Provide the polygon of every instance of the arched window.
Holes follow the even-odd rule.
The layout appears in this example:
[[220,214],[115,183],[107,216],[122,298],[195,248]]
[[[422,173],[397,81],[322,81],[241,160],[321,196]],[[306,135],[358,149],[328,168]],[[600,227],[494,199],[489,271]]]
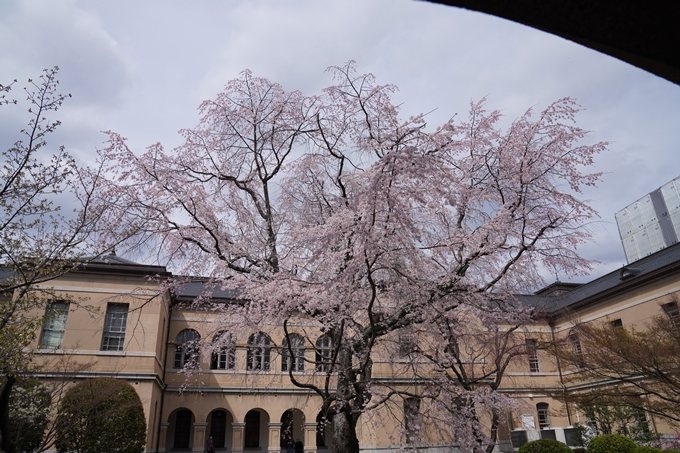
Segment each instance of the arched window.
[[[305,342],[303,337],[297,334],[289,334],[290,346],[289,348],[288,338],[284,338],[281,354],[282,358],[282,371],[304,371],[304,350]],[[291,354],[291,349],[292,351],[292,357]]]
[[200,335],[194,329],[185,329],[178,334],[176,338],[175,344],[174,369],[182,369],[186,367],[196,369],[199,365],[199,361]]
[[538,403],[536,406],[538,417],[539,429],[550,429],[549,409],[549,405],[546,403]]
[[216,334],[213,339],[213,351],[211,355],[211,362],[210,369],[214,370],[221,369],[235,369],[235,343],[231,334],[222,330]]
[[247,355],[247,370],[262,370],[267,371],[270,369],[271,341],[267,335],[261,332],[251,335],[248,340]]
[[315,361],[316,365],[316,371],[322,371],[326,372],[330,370],[332,364],[333,346],[331,337],[327,335],[323,335],[317,339],[316,344],[316,357]]

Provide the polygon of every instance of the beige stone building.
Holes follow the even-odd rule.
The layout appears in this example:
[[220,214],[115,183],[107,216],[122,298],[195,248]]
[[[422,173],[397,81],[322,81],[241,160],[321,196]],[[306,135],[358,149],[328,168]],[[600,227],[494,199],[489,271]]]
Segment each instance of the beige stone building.
[[[306,453],[330,451],[330,432],[319,422],[321,401],[313,392],[292,385],[288,376],[288,369],[311,380],[323,378],[324,354],[328,347],[320,330],[314,348],[291,336],[306,360],[291,358],[282,347],[284,334],[276,325],[247,331],[213,323],[214,311],[188,308],[182,304],[201,294],[203,284],[197,280],[172,294],[158,291],[158,281],[170,276],[163,267],[136,264],[115,256],[106,256],[48,284],[57,296],[48,309],[52,314],[37,337],[35,361],[44,380],[55,379],[58,364],[70,363],[73,381],[105,375],[127,380],[137,391],[143,404],[148,428],[147,452],[204,451],[206,438],[211,434],[217,451],[284,451],[286,435],[302,440]],[[526,440],[549,436],[569,443],[573,425],[585,422],[585,415],[556,395],[591,386],[595,392],[599,383],[569,383],[567,377],[578,370],[562,367],[548,351],[533,346],[555,338],[566,338],[576,323],[619,322],[624,326],[642,325],[652,316],[667,313],[672,295],[680,292],[680,245],[674,245],[584,285],[557,283],[521,300],[539,308],[536,322],[519,330],[530,353],[516,361],[506,374],[502,390],[523,401],[522,409],[512,413],[500,432],[498,450],[510,451]],[[373,417],[363,417],[357,431],[362,450],[369,452],[394,451],[403,435],[404,408],[396,404]],[[406,370],[392,354],[377,359],[373,375],[385,379],[403,378]],[[457,451],[453,441],[425,428],[424,441],[435,451]],[[663,434],[673,431],[661,422],[650,417],[651,428]],[[301,320],[290,329],[304,331],[308,339],[314,327]],[[207,345],[220,340],[219,347],[201,351],[191,346],[193,340]],[[236,295],[227,291],[216,291],[216,300],[233,301]],[[192,372],[186,373],[187,363],[194,363]]]

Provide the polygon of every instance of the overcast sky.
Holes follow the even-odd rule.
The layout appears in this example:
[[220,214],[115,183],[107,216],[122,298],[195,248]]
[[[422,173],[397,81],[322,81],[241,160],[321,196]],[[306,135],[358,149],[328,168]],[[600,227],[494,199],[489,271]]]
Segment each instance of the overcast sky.
[[[160,140],[168,149],[179,144],[178,129],[197,125],[197,107],[202,100],[211,98],[244,69],[282,84],[285,90],[299,89],[306,94],[314,94],[332,82],[325,68],[355,59],[361,72],[373,72],[381,83],[392,83],[401,88],[396,97],[405,115],[433,111],[427,121],[435,126],[457,113],[465,116],[470,101],[487,96],[489,108],[502,110],[510,122],[532,105],[539,109],[564,96],[575,97],[585,110],[578,117],[578,125],[592,132],[586,142],[610,141],[609,152],[598,157],[595,170],[606,172],[598,188],[585,193],[602,217],[593,227],[595,241],[580,250],[585,257],[602,261],[590,279],[618,268],[626,262],[613,214],[680,174],[678,151],[680,143],[680,87],[623,62],[555,36],[491,16],[429,3],[400,0],[248,1],[4,0],[0,1],[0,83],[6,84],[17,77],[16,97],[29,77],[37,78],[43,68],[59,65],[62,91],[74,95],[58,114],[63,125],[50,140],[51,146],[65,145],[68,151],[86,163],[103,144],[103,130],[113,130],[129,138],[129,144],[137,151]],[[19,110],[0,109],[0,147],[15,141],[25,119]]]

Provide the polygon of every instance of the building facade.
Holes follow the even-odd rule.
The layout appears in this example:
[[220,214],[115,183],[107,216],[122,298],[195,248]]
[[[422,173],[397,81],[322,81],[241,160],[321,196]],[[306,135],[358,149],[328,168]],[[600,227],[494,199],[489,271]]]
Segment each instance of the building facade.
[[[189,303],[202,293],[203,283],[199,278],[172,293],[159,289],[159,283],[171,275],[162,267],[136,264],[115,256],[105,256],[48,284],[56,298],[48,307],[46,320],[34,346],[38,376],[48,382],[59,378],[58,370],[66,371],[73,382],[93,377],[114,377],[126,380],[135,388],[143,404],[147,427],[146,452],[204,451],[207,437],[212,436],[216,451],[284,451],[287,439],[300,439],[306,453],[330,451],[332,429],[324,423],[320,398],[312,391],[294,386],[288,377],[291,371],[310,380],[323,379],[330,343],[320,330],[315,338],[314,325],[300,318],[290,326],[290,349],[280,326],[230,327],[228,323],[215,323],[217,311]],[[535,323],[521,327],[516,333],[527,348],[527,354],[517,358],[505,373],[501,390],[524,403],[510,413],[499,431],[498,451],[510,451],[529,440],[548,436],[573,445],[571,437],[575,425],[587,423],[586,414],[560,396],[576,391],[598,391],[599,382],[581,382],[572,378],[580,370],[562,366],[557,358],[539,345],[568,337],[574,326],[580,323],[618,322],[625,326],[643,326],[652,316],[668,314],[669,305],[676,304],[680,293],[680,243],[665,248],[585,285],[556,283],[532,295],[517,297],[536,309]],[[408,399],[361,418],[357,431],[363,452],[394,451],[408,436],[420,406]],[[407,378],[410,363],[401,353],[386,353],[375,358],[374,377],[385,380]],[[454,435],[423,429],[422,442],[432,451],[457,451]],[[218,289],[213,295],[216,303],[234,303],[239,295]],[[648,416],[651,428],[661,434],[674,432],[662,421]],[[299,335],[316,339],[312,346]]]

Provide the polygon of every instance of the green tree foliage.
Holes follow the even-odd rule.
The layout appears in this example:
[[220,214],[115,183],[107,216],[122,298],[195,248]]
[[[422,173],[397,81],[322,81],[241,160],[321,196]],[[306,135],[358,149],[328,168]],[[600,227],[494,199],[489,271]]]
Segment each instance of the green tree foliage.
[[[3,380],[0,390],[0,449],[8,453],[14,453],[16,447],[10,443],[9,426],[9,402],[12,389],[19,376],[31,371],[31,346],[42,323],[46,305],[54,295],[47,282],[68,272],[81,265],[83,256],[94,257],[108,252],[135,233],[136,227],[132,224],[104,232],[98,227],[110,208],[104,203],[92,204],[93,196],[100,187],[101,167],[93,169],[80,166],[62,147],[52,150],[48,150],[47,139],[61,123],[52,117],[70,95],[58,93],[58,68],[46,69],[37,81],[29,79],[24,91],[25,103],[8,97],[17,80],[7,85],[0,84],[0,108],[27,105],[27,125],[17,133],[18,139],[6,149],[0,152],[0,376]],[[70,204],[70,209],[62,209],[62,205]]]
[[637,446],[637,447],[634,452],[635,453],[661,453],[662,451],[661,449],[649,446]]
[[541,439],[526,443],[521,447],[519,448],[518,453],[572,453],[572,450],[565,443],[550,439]]
[[615,434],[605,434],[593,438],[588,444],[587,453],[635,453],[636,445],[632,440],[624,436]]
[[51,404],[51,396],[50,389],[35,379],[18,379],[12,390],[9,401],[9,435],[11,443],[17,451],[28,453],[42,451],[43,437],[49,422],[49,415]]
[[146,437],[146,424],[142,404],[134,388],[124,381],[111,378],[97,378],[83,381],[70,389],[60,404],[57,419],[57,437],[56,446],[58,452],[93,453],[141,453],[144,449]]
[[[653,317],[646,325],[627,328],[615,327],[608,322],[599,325],[581,324],[574,327],[580,346],[576,348],[569,342],[557,345],[555,351],[562,361],[572,365],[579,371],[570,375],[570,383],[587,382],[617,382],[617,384],[600,387],[594,392],[574,393],[568,396],[572,401],[586,406],[608,408],[625,412],[634,418],[645,412],[663,418],[671,424],[680,424],[680,376],[677,372],[680,368],[680,324],[667,315]],[[617,432],[614,430],[603,430],[598,426],[599,432]],[[626,435],[634,434],[621,432]]]

